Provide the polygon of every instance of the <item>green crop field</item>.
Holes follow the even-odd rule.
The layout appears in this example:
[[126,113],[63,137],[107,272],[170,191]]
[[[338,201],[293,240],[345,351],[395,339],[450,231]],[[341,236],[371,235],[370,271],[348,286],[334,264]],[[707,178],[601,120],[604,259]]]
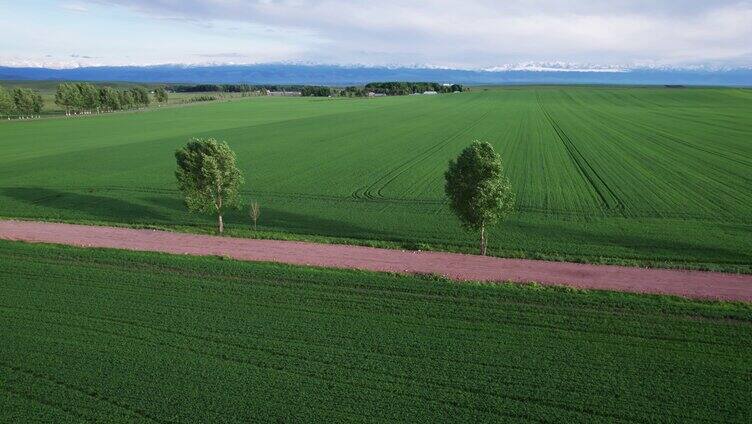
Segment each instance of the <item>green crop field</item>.
[[448,422],[749,422],[752,417],[752,349],[752,305],[692,301],[679,298],[546,288],[536,286],[472,284],[353,271],[316,269],[208,258],[0,242],[0,422],[132,422],[143,421],[170,422]]
[[[0,123],[0,216],[210,230],[213,218],[187,214],[174,182],[174,151],[192,136],[225,139],[236,152],[247,179],[243,197],[261,202],[260,237],[340,238],[414,248],[475,251],[476,235],[462,232],[443,198],[443,173],[449,160],[476,138],[490,141],[501,153],[518,199],[518,211],[505,223],[492,229],[489,250],[494,255],[648,264],[752,272],[752,90],[719,88],[549,87],[475,88],[471,93],[367,99],[254,98],[229,102],[80,118]],[[232,235],[252,236],[247,211],[237,211],[226,218]]]

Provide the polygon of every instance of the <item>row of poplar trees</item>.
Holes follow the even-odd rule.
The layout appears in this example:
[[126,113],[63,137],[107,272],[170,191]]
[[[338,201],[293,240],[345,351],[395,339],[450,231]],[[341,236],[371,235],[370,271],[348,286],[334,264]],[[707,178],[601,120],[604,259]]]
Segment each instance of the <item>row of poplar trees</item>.
[[[55,97],[55,103],[65,111],[66,115],[86,113],[95,113],[129,109],[149,106],[150,102],[149,92],[144,87],[136,87],[119,90],[109,87],[98,87],[89,83],[64,83],[57,86]],[[155,99],[160,103],[167,101],[167,92],[162,88],[157,88],[155,92]]]
[[21,117],[31,117],[40,114],[43,108],[43,100],[40,94],[28,88],[16,88],[11,90],[7,90],[0,86],[0,116],[9,118],[14,116]]

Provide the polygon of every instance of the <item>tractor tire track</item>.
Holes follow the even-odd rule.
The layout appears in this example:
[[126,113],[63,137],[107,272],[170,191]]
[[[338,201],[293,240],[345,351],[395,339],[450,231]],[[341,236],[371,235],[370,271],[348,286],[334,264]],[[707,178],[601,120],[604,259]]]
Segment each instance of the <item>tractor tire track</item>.
[[413,167],[425,161],[464,134],[470,131],[474,128],[490,114],[491,108],[483,113],[480,117],[474,120],[468,125],[455,132],[437,143],[430,146],[413,157],[401,163],[384,174],[368,185],[359,188],[352,192],[350,197],[354,199],[381,200],[396,200],[393,198],[387,198],[383,193],[384,189],[402,175]]
[[619,197],[608,185],[577,147],[575,143],[568,136],[545,108],[538,92],[536,92],[536,96],[540,109],[564,146],[572,162],[574,163],[582,177],[586,180],[596,193],[602,208],[608,212],[616,212],[624,217],[625,203]]

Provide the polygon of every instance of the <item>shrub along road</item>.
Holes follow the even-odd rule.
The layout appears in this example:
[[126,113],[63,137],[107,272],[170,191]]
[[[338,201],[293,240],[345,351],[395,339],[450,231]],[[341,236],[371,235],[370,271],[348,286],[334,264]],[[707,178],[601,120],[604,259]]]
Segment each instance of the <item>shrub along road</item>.
[[404,251],[345,245],[333,245],[302,242],[245,239],[147,230],[41,222],[2,220],[0,224],[0,239],[63,244],[87,247],[110,248],[196,255],[219,255],[241,260],[264,261],[303,265],[415,274],[437,274],[456,280],[473,281],[495,281],[536,282],[546,285],[562,285],[586,289],[602,289],[642,293],[667,294],[696,298],[752,302],[752,275],[718,273],[713,272],[637,268],[630,267],[487,257],[452,253]]

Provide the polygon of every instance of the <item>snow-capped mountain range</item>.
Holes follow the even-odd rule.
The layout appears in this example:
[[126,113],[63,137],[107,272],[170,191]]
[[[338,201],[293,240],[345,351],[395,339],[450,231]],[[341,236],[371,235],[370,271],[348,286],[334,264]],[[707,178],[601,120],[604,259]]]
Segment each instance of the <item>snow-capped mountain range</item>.
[[371,66],[354,64],[350,65],[334,65],[296,62],[255,64],[213,63],[189,64],[165,64],[142,66],[92,66],[88,58],[86,65],[72,62],[57,63],[26,61],[12,62],[6,61],[0,68],[0,80],[71,80],[198,83],[318,84],[333,85],[360,84],[375,81],[398,80],[454,82],[468,84],[525,84],[540,83],[563,84],[674,84],[752,86],[752,67],[691,66],[685,67],[673,67],[650,64],[630,67],[560,62],[528,62],[502,65],[481,69],[455,69],[441,66],[421,65],[397,65]]

